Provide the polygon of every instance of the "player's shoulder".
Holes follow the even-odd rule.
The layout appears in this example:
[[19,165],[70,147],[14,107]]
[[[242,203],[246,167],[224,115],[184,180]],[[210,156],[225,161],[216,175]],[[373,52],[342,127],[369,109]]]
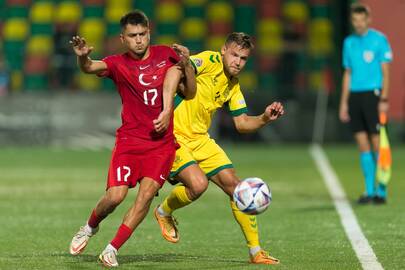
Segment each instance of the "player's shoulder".
[[346,36],[344,40],[344,45],[346,46],[350,46],[352,42],[353,42],[356,37],[356,35],[355,34],[351,34],[347,36]]
[[153,51],[157,52],[162,55],[171,54],[175,54],[175,52],[173,48],[169,46],[165,45],[151,45],[150,47]]
[[196,67],[204,66],[207,72],[213,72],[215,71],[223,68],[221,55],[219,52],[207,50],[208,51],[203,51],[195,55],[192,55],[191,58]]
[[369,31],[370,36],[377,39],[381,40],[385,40],[387,39],[385,34],[380,31],[376,30],[377,29],[370,28]]
[[116,61],[122,61],[125,57],[126,54],[125,53],[123,54],[117,54],[109,55],[103,58],[103,60]]
[[216,64],[221,63],[221,56],[219,52],[215,51],[205,50],[207,51],[203,51],[196,55],[194,56],[199,57],[200,57],[205,59],[213,64]]
[[177,63],[179,61],[177,53],[176,53],[172,47],[165,45],[151,45],[150,48],[153,55],[153,59],[157,61],[165,60],[169,59],[169,61],[173,63]]

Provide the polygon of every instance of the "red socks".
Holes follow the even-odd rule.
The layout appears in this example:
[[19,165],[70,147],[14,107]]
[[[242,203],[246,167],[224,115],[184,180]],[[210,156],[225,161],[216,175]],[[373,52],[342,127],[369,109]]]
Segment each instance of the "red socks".
[[118,230],[115,237],[114,238],[111,242],[110,244],[117,250],[129,239],[133,231],[133,230],[124,224],[121,224],[121,225]]
[[88,225],[92,228],[94,229],[98,227],[99,223],[105,218],[98,217],[95,212],[95,210],[93,210],[88,221]]

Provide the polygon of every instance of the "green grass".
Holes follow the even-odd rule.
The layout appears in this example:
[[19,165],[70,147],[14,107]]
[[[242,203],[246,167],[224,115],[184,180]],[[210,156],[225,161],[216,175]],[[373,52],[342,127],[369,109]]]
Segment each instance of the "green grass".
[[[97,256],[114,235],[126,210],[134,199],[137,190],[132,190],[123,204],[102,223],[100,232],[91,241],[83,255],[74,258],[68,254],[68,246],[74,233],[84,223],[99,197],[103,194],[110,155],[110,151],[92,151],[54,150],[39,148],[7,148],[0,151],[0,269],[101,269],[97,261]],[[268,211],[259,216],[259,222],[262,246],[282,261],[280,265],[270,267],[275,269],[361,269],[360,265],[345,235],[336,212],[320,176],[313,163],[306,146],[283,147],[227,145],[225,149],[233,161],[240,177],[258,176],[269,182],[273,195],[273,202]],[[268,269],[269,267],[249,265],[247,251],[242,234],[231,213],[227,197],[213,184],[199,201],[175,213],[180,225],[181,241],[176,245],[168,243],[161,237],[159,229],[150,213],[119,252],[120,269]],[[389,204],[381,207],[368,206],[361,208],[353,206],[363,229],[385,269],[402,269],[402,254],[405,246],[404,215],[403,207],[405,200],[401,194],[405,186],[400,180],[405,178],[405,169],[399,165],[405,163],[405,149],[399,149],[394,154],[395,166]],[[328,147],[327,152],[351,199],[355,199],[362,190],[362,181],[355,148],[351,147]],[[171,186],[166,184],[159,197],[154,200],[153,207],[167,195]]]

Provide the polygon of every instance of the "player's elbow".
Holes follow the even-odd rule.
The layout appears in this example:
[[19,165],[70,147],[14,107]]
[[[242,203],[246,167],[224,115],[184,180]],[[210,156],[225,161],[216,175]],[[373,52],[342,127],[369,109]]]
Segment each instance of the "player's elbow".
[[244,134],[252,132],[245,126],[243,122],[235,122],[235,127],[238,133]]
[[183,93],[184,97],[185,100],[189,100],[194,98],[196,95],[196,86],[194,85],[195,86],[187,87],[185,88]]

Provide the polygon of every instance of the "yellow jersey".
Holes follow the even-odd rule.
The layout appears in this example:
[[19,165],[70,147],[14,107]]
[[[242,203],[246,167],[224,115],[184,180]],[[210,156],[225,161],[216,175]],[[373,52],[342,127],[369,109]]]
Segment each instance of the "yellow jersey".
[[190,100],[183,100],[180,95],[176,95],[174,103],[175,107],[174,116],[174,134],[190,139],[195,139],[202,135],[208,135],[208,131],[215,113],[217,109],[222,107],[226,104],[232,116],[237,116],[247,112],[247,108],[245,100],[240,88],[239,80],[235,77],[229,78],[225,75],[221,54],[213,51],[205,51],[190,57],[191,61],[196,73],[196,79],[197,89],[195,98]]

